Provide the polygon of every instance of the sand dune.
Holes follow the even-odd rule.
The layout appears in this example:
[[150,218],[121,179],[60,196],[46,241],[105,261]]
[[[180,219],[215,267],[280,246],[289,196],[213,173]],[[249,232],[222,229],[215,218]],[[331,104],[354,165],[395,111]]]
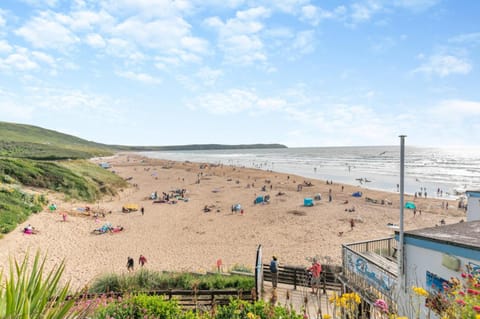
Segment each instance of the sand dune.
[[[108,159],[116,173],[125,178],[132,177],[129,183],[138,185],[124,190],[114,198],[107,197],[95,204],[65,202],[59,199],[54,200],[58,207],[56,212],[44,212],[34,215],[26,222],[0,240],[0,268],[8,265],[9,256],[22,257],[28,249],[32,254],[38,249],[48,254],[48,268],[58,263],[64,258],[66,262],[65,279],[71,280],[74,287],[86,286],[94,277],[107,272],[126,273],[127,256],[132,256],[137,261],[140,253],[148,258],[146,268],[158,270],[210,271],[214,269],[216,260],[222,258],[225,270],[237,263],[254,268],[256,246],[262,243],[267,260],[273,254],[278,256],[280,263],[295,265],[308,265],[306,258],[314,256],[327,256],[340,265],[341,244],[390,236],[394,232],[386,223],[398,223],[400,195],[345,185],[342,192],[341,184],[326,185],[325,181],[307,180],[314,184],[297,192],[297,185],[306,179],[298,176],[225,166],[211,166],[201,169],[199,163],[183,163],[148,159],[130,154],[119,154]],[[414,217],[412,211],[405,210],[405,229],[411,229],[434,226],[443,218],[448,225],[465,218],[464,212],[456,209],[456,203],[451,202],[449,211],[442,208],[442,199],[416,199],[415,203],[422,212]],[[175,204],[154,203],[147,197],[154,191],[160,193],[185,188],[187,201],[179,201]],[[125,227],[125,231],[113,234],[93,235],[91,231],[106,222]],[[87,206],[107,212],[105,218],[83,217],[76,209]],[[121,206],[129,201],[145,207],[145,215],[139,212],[121,213]],[[323,196],[313,207],[303,207],[303,197],[312,197],[319,192]],[[41,232],[36,235],[24,235],[21,231],[29,222]],[[270,194],[270,203],[253,205],[256,196]],[[393,205],[383,205],[366,202],[365,197],[391,201]],[[244,214],[231,212],[231,204],[242,204]],[[350,195],[359,190],[363,192],[363,198],[355,198]],[[328,202],[328,189],[332,190],[333,202]],[[62,212],[68,212],[67,222],[62,221]],[[206,204],[213,209],[207,213],[202,211]],[[349,228],[351,218],[356,220],[354,229]],[[50,194],[49,198],[55,198],[59,194]],[[345,211],[354,206],[355,212]],[[280,191],[285,195],[277,196]],[[266,191],[260,190],[265,185]]]

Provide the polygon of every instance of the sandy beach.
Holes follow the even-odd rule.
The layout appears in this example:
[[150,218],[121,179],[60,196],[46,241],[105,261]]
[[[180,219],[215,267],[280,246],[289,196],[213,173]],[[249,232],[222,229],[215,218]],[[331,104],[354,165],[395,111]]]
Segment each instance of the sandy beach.
[[[71,280],[73,287],[79,288],[89,284],[97,276],[108,272],[126,273],[127,256],[134,257],[137,270],[139,254],[145,255],[148,261],[145,267],[155,270],[196,271],[202,272],[215,270],[217,259],[222,258],[224,271],[236,264],[254,267],[256,247],[262,244],[266,263],[274,253],[281,264],[308,265],[307,257],[328,256],[336,265],[341,263],[341,244],[390,236],[395,232],[387,223],[399,224],[399,194],[376,191],[349,185],[333,184],[286,174],[225,166],[202,165],[198,163],[176,162],[144,158],[131,154],[118,154],[107,159],[95,159],[94,162],[108,161],[116,173],[129,180],[130,187],[121,191],[116,197],[108,197],[96,203],[64,202],[58,194],[48,193],[58,207],[53,213],[47,210],[31,217],[14,231],[0,239],[0,269],[8,266],[9,257],[21,258],[28,249],[32,255],[39,249],[48,255],[47,268],[59,263],[64,258],[66,262],[65,279]],[[456,201],[449,201],[449,209],[442,208],[442,199],[417,199],[407,196],[405,200],[414,200],[417,207],[416,217],[411,210],[405,210],[405,230],[439,225],[442,218],[448,225],[466,218],[464,211],[457,209]],[[160,195],[178,189],[186,189],[185,199],[174,204],[154,203],[149,197],[155,190]],[[107,222],[125,227],[123,232],[95,235],[90,232]],[[124,203],[134,203],[145,208],[144,216],[138,211],[124,214],[121,210]],[[106,212],[105,217],[86,216],[77,209],[88,206],[93,210]],[[303,207],[304,197],[313,197],[319,193],[323,198],[312,207]],[[23,235],[22,230],[29,223],[40,232],[35,235]],[[254,199],[261,195],[270,195],[269,204],[254,204]],[[242,206],[244,212],[232,212],[231,206],[238,203]],[[304,186],[300,192],[297,187],[305,181],[311,182],[314,186]],[[352,192],[363,192],[360,198],[352,197]],[[62,213],[67,213],[67,222],[62,221]],[[355,219],[355,227],[351,228],[350,219]],[[203,212],[206,205],[211,208],[211,212]],[[367,202],[366,197],[374,199],[377,203]],[[332,201],[327,200],[331,188]]]

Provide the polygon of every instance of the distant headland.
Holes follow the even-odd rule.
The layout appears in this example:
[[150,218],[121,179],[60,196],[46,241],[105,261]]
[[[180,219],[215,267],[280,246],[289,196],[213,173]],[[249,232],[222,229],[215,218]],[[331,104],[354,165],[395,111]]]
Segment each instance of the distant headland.
[[270,149],[287,148],[287,146],[280,144],[243,144],[235,145],[213,144],[199,144],[183,145],[161,146],[141,146],[109,145],[85,140],[77,137],[52,130],[30,125],[4,122],[0,122],[0,156],[5,157],[22,158],[38,160],[54,160],[77,159],[84,159],[101,156],[108,156],[120,151],[170,151],[193,150],[220,150],[243,149]]
[[287,148],[287,146],[280,144],[240,144],[236,145],[214,144],[192,144],[190,145],[185,145],[163,146],[127,146],[111,145],[116,149],[122,150],[139,151],[168,151],[191,150],[221,150],[244,149],[272,149]]

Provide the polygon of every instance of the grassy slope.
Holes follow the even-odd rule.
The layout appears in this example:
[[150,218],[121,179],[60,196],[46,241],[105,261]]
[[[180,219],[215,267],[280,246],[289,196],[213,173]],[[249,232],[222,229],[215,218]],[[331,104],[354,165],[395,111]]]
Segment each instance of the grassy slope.
[[16,225],[26,220],[30,214],[39,212],[46,203],[46,199],[42,196],[34,195],[25,193],[13,187],[0,187],[0,238],[2,233],[7,233],[15,229]]
[[7,183],[20,184],[26,186],[42,188],[48,189],[64,193],[67,198],[73,198],[93,202],[105,195],[111,195],[115,194],[117,188],[126,186],[126,182],[118,176],[94,164],[84,160],[52,162],[50,161],[35,161],[26,159],[0,158],[0,181]]
[[39,159],[63,159],[72,158],[72,159],[111,155],[114,150],[109,146],[84,140],[77,137],[38,127],[29,125],[0,122],[0,156]]

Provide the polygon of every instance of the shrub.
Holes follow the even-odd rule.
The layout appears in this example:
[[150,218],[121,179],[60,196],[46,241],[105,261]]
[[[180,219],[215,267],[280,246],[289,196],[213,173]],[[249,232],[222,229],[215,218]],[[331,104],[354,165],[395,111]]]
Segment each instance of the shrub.
[[113,302],[104,307],[99,308],[95,313],[94,318],[101,319],[113,318],[117,319],[136,318],[182,318],[184,315],[179,305],[174,301],[167,301],[159,296],[138,295],[127,298],[120,301]]
[[44,205],[46,204],[45,198],[36,195],[32,195],[18,190],[14,188],[0,188],[0,233],[7,233],[16,228],[17,224],[25,221],[32,213],[36,213],[42,210]]
[[217,274],[211,275],[197,275],[189,273],[169,273],[167,272],[161,273],[145,269],[143,269],[131,275],[106,274],[95,280],[89,289],[89,292],[94,293],[121,292],[127,291],[132,292],[152,291],[166,289],[198,289],[202,290],[215,289],[241,289],[245,291],[250,291],[254,286],[254,278],[237,275],[225,276]]
[[[10,319],[21,318],[39,319],[42,318],[59,319],[66,318],[78,318],[77,314],[71,311],[75,301],[66,299],[69,287],[68,283],[63,287],[59,284],[64,268],[63,262],[56,268],[52,269],[48,274],[44,274],[44,267],[46,258],[40,259],[40,255],[37,251],[31,269],[28,269],[28,254],[21,263],[10,260],[10,270],[8,276],[5,281],[0,283],[0,318]],[[0,280],[3,280],[3,274],[0,272]]]

